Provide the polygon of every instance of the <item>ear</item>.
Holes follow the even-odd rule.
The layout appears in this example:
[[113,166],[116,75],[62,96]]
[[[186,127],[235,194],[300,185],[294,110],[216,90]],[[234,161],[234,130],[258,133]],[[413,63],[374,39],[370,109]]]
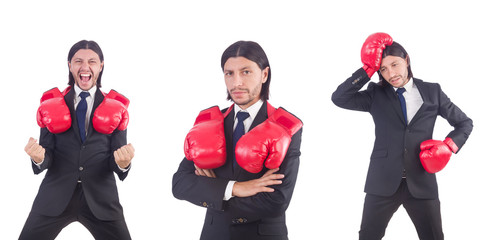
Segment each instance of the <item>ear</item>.
[[68,66],[70,71],[71,66],[70,61],[68,61]]
[[104,62],[103,60],[101,63],[101,65],[100,70],[101,68],[100,72],[103,70]]
[[267,81],[269,74],[269,67],[266,67],[266,68],[262,70],[262,83],[265,83]]

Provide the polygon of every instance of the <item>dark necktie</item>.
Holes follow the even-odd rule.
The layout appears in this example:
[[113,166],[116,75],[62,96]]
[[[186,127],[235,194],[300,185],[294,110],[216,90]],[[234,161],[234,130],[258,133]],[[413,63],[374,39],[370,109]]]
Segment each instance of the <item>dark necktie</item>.
[[81,97],[81,101],[79,102],[77,106],[76,113],[79,130],[80,135],[82,142],[84,142],[86,138],[85,124],[87,109],[87,103],[86,99],[90,94],[87,92],[82,92],[78,95]]
[[[236,116],[238,121],[238,122],[235,129],[233,133],[233,149],[235,152],[236,144],[241,137],[245,134],[245,130],[243,121],[247,118],[249,117],[249,113],[245,112],[238,112]],[[235,156],[235,153],[234,156],[233,166],[234,168],[237,164]]]
[[399,99],[403,114],[405,122],[405,124],[408,124],[407,118],[406,103],[405,99],[403,95],[404,92],[406,91],[405,88],[398,88],[396,91]]

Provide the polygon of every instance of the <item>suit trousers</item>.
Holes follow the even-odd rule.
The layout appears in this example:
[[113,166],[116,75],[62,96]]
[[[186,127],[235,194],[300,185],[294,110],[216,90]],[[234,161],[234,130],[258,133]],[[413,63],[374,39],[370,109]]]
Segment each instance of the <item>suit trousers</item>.
[[369,194],[366,195],[361,226],[359,233],[359,240],[379,240],[383,238],[387,226],[392,216],[396,212],[400,205],[403,205],[415,226],[420,240],[443,240],[444,238],[442,227],[440,208],[440,202],[438,198],[434,199],[417,199],[412,196],[407,187],[406,179],[402,177],[402,182],[394,195],[388,197]]
[[103,221],[98,219],[94,216],[86,202],[81,184],[79,183],[76,188],[72,197],[67,207],[61,215],[53,217],[38,214],[31,210],[31,211],[22,231],[19,238],[21,240],[48,240],[55,239],[62,229],[71,223],[77,221],[79,222],[88,229],[95,239],[100,240],[108,240],[112,239],[117,240],[127,240],[131,239],[126,223],[124,219],[113,221]]

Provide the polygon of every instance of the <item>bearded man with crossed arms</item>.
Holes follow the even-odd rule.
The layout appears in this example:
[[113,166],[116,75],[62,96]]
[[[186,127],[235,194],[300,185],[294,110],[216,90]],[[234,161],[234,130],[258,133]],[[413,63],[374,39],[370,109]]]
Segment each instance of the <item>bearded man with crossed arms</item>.
[[[229,108],[221,111],[217,106],[201,111],[196,120],[194,126],[188,134],[185,141],[185,156],[173,178],[173,193],[176,198],[189,201],[193,204],[207,208],[205,219],[200,239],[226,240],[233,239],[288,239],[285,216],[285,212],[290,202],[296,181],[299,164],[302,122],[283,108],[274,109],[267,101],[271,76],[270,66],[264,50],[255,42],[239,41],[228,47],[223,53],[221,63],[229,99],[235,103]],[[244,135],[237,134],[242,130]]]

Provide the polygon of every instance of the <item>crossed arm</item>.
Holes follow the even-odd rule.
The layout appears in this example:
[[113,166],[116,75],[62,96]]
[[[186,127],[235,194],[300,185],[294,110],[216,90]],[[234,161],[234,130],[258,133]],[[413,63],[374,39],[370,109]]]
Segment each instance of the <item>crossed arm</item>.
[[[275,174],[275,172],[279,171],[279,167],[274,169],[269,169],[263,176],[257,179],[253,179],[248,181],[239,182],[235,182],[233,186],[232,192],[232,196],[237,197],[248,197],[253,196],[261,192],[273,192],[276,190],[269,186],[276,185],[280,185],[283,181],[279,180],[284,178],[284,174]],[[213,178],[217,177],[212,169],[200,169],[195,164],[195,173],[197,176],[201,176]]]
[[283,213],[289,204],[291,199],[297,177],[299,162],[301,137],[302,129],[292,137],[291,144],[284,160],[279,169],[268,170],[264,174],[257,178],[235,183],[233,187],[233,198],[227,201],[223,200],[226,187],[230,180],[219,176],[212,170],[197,169],[191,161],[183,159],[178,170],[174,175],[173,180],[173,193],[175,197],[182,200],[186,200],[196,205],[209,208],[220,211],[227,211],[233,216],[247,217],[251,220],[276,216]]

